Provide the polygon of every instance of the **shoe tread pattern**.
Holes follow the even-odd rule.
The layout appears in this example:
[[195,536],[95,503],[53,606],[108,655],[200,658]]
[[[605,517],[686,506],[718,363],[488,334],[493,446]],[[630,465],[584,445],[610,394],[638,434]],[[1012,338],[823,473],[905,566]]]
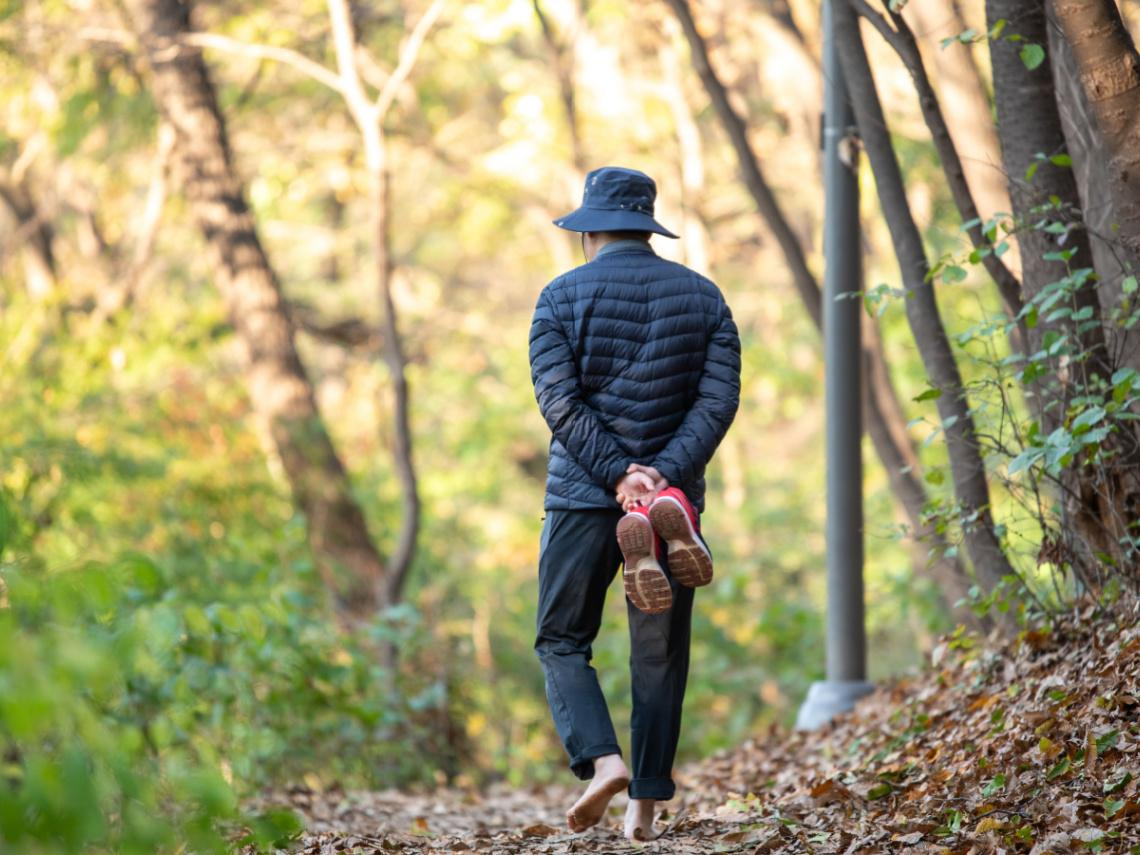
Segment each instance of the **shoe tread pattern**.
[[646,519],[631,515],[620,520],[617,527],[617,539],[624,558],[623,581],[626,595],[635,608],[648,614],[660,614],[672,608],[672,591],[669,581],[653,553],[653,530]]
[[667,561],[670,572],[680,585],[693,588],[708,585],[713,579],[713,567],[711,557],[698,539],[686,512],[675,500],[659,500],[651,506],[649,514],[653,529],[668,544]]

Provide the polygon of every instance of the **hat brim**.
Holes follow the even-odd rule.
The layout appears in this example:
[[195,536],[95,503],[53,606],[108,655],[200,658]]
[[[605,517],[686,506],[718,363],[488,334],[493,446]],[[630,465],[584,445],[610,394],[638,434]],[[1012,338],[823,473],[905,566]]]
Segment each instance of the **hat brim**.
[[629,210],[613,210],[582,207],[567,215],[553,221],[554,225],[567,230],[577,232],[634,231],[656,233],[676,240],[679,236],[664,227],[649,215]]

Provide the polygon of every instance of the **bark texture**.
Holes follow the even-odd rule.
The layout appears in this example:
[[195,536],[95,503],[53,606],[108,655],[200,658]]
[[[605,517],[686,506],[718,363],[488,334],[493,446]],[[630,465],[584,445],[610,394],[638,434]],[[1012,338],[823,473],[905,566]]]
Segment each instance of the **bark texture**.
[[910,209],[902,178],[863,45],[855,10],[847,3],[835,3],[835,38],[857,121],[876,180],[879,199],[896,250],[907,295],[906,316],[931,383],[942,392],[936,403],[944,428],[956,495],[962,511],[964,541],[982,586],[991,591],[1003,578],[1014,573],[995,534],[990,505],[989,489],[965,390],[938,308],[932,284],[928,279],[929,265],[922,240]]
[[[1077,227],[1068,232],[1064,246],[1077,252],[1070,263],[1075,267],[1093,267],[1094,255],[1087,232],[1079,218],[1082,212],[1074,169],[1038,160],[1039,153],[1050,155],[1064,152],[1067,147],[1056,95],[1050,51],[1040,67],[1030,71],[1019,57],[1017,44],[992,40],[991,51],[999,131],[1015,218],[1030,224],[1041,218],[1033,209],[1053,197],[1061,203],[1055,218],[1075,220]],[[1119,541],[1132,514],[1134,487],[1128,485],[1131,465],[1115,471],[1102,467],[1073,467],[1062,476],[1064,559],[1093,581],[1100,563],[1094,554],[1120,555]],[[1031,345],[1039,348],[1043,336],[1050,328],[1069,335],[1088,360],[1067,365],[1055,361],[1052,380],[1033,389],[1044,432],[1049,432],[1062,424],[1069,401],[1086,390],[1095,376],[1110,377],[1120,353],[1109,353],[1096,289],[1090,284],[1076,292],[1073,309],[1090,308],[1097,322],[1077,328],[1065,318],[1052,324],[1042,319],[1033,333]],[[1046,260],[1043,255],[1060,249],[1055,238],[1039,229],[1024,226],[1017,232],[1022,252],[1023,284],[1027,300],[1067,274],[1065,262]],[[1028,42],[1047,47],[1049,42],[1045,0],[986,0],[987,24],[1003,19]],[[1135,437],[1118,436],[1126,460],[1136,458]],[[1031,165],[1039,165],[1031,181],[1024,178]],[[1089,137],[1089,153],[1099,150],[1095,137]]]
[[[918,460],[906,428],[906,418],[894,389],[875,324],[863,316],[864,421],[877,453],[887,472],[893,492],[906,514],[916,538],[928,544],[936,557],[928,562],[924,555],[917,565],[925,568],[939,590],[948,609],[965,596],[972,583],[959,561],[944,557],[947,542],[923,519],[928,500],[919,475]],[[763,174],[759,161],[748,139],[746,125],[729,100],[727,89],[711,65],[706,44],[697,29],[687,0],[668,0],[690,47],[692,61],[736,153],[743,178],[762,216],[781,249],[792,275],[797,293],[817,329],[822,330],[822,298],[819,284],[808,266],[801,244],[784,215]],[[980,621],[968,610],[960,610],[955,616],[975,625]]]
[[[1056,218],[1074,220],[1079,216],[1080,201],[1073,170],[1038,158],[1065,153],[1066,143],[1055,97],[1049,54],[1038,68],[1029,70],[1019,55],[1020,42],[990,41],[999,131],[1014,217],[1024,225],[1017,232],[1022,258],[1022,282],[1026,300],[1040,293],[1043,288],[1067,276],[1069,266],[1063,261],[1045,259],[1045,255],[1061,249],[1055,237],[1030,225],[1042,218],[1033,210],[1053,198],[1060,202]],[[1066,318],[1052,324],[1042,319],[1031,333],[1030,347],[1037,349],[1050,329],[1069,334],[1090,357],[1086,365],[1074,367],[1073,382],[1058,390],[1035,390],[1042,396],[1037,405],[1050,430],[1059,424],[1060,408],[1047,406],[1051,397],[1070,398],[1073,388],[1083,388],[1089,374],[1110,375],[1102,327],[1091,325],[1079,332]],[[1044,0],[987,0],[986,13],[989,27],[1002,19],[1010,21],[1009,28],[1028,42],[1045,47],[1048,43]],[[1074,267],[1090,267],[1094,261],[1086,230],[1076,227],[1066,236],[1065,247],[1075,251],[1070,263]],[[1075,293],[1073,309],[1089,308],[1100,319],[1100,306],[1094,289],[1090,284]],[[1066,373],[1060,369],[1059,377],[1066,379]]]
[[[1097,129],[1096,120],[1080,79],[1080,72],[1070,46],[1056,25],[1049,28],[1049,50],[1058,107],[1065,139],[1072,159],[1083,219],[1089,236],[1092,260],[1098,275],[1097,291],[1103,316],[1107,318],[1122,304],[1124,277],[1140,270],[1140,252],[1130,251],[1114,234],[1114,209],[1112,201],[1111,158],[1104,139]],[[1112,364],[1140,369],[1140,333],[1112,324],[1105,324],[1106,345]]]
[[159,110],[175,131],[175,157],[182,187],[204,239],[217,284],[225,298],[232,323],[246,351],[249,389],[254,408],[268,426],[298,507],[305,516],[314,559],[342,614],[351,617],[368,617],[384,602],[385,567],[370,537],[362,511],[352,495],[350,482],[319,415],[312,386],[294,346],[294,332],[277,279],[262,246],[232,156],[212,83],[199,48],[182,44],[180,38],[190,31],[189,6],[177,0],[132,0],[127,7],[151,72],[153,94]]
[[1053,0],[1053,10],[1074,55],[1084,90],[1109,157],[1110,187],[1116,235],[1132,253],[1140,252],[1140,58],[1114,0]]

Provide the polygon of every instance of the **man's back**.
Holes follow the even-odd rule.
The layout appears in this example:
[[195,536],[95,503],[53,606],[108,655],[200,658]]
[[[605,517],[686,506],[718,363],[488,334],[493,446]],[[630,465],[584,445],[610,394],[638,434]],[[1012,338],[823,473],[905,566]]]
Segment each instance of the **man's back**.
[[[719,290],[710,280],[679,264],[659,258],[645,241],[628,240],[610,244],[592,261],[553,280],[540,295],[530,336],[530,360],[539,404],[553,432],[545,507],[549,509],[614,508],[613,483],[629,461],[655,465],[698,506],[703,502],[705,457],[699,449],[717,445],[736,408],[739,391],[739,346],[731,314]],[[597,430],[609,434],[613,442],[599,441]],[[715,413],[693,412],[711,407]]]

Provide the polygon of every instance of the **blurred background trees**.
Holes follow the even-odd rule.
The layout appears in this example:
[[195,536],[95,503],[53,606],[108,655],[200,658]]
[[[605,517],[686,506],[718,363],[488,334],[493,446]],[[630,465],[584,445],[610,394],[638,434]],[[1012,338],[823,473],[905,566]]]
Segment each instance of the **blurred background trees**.
[[[712,275],[725,291],[741,328],[745,370],[741,414],[713,463],[707,531],[718,560],[718,582],[699,599],[684,755],[697,757],[789,716],[822,666],[822,430],[820,316],[819,8],[803,2],[621,4],[600,0],[180,4],[174,0],[14,0],[0,5],[4,122],[0,142],[0,732],[0,840],[42,840],[43,851],[70,852],[87,840],[149,851],[177,838],[215,846],[213,818],[239,816],[236,796],[275,782],[371,784],[547,780],[561,763],[530,647],[547,435],[534,406],[524,344],[539,288],[581,258],[576,242],[549,222],[577,204],[584,170],[607,162],[643,168],[659,181],[659,218],[684,237],[655,248]],[[1135,110],[1135,0],[1100,3],[1111,32],[1113,75],[1084,5],[1013,0],[873,6],[856,2],[882,116],[861,113],[866,258],[868,603],[873,677],[913,666],[938,631],[1059,608],[1082,590],[1105,596],[1135,582],[1136,386]],[[626,717],[624,607],[615,593],[595,657],[620,719]],[[940,373],[922,356],[941,334]],[[268,839],[286,827],[272,817],[253,830]],[[947,447],[969,456],[967,478]]]

